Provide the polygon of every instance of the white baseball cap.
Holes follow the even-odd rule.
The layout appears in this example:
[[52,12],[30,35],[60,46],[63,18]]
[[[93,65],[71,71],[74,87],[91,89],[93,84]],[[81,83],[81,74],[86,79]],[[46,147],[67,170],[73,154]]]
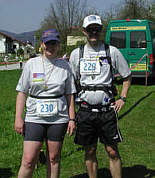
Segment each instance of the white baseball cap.
[[83,23],[83,28],[86,28],[87,27],[91,24],[95,24],[102,25],[102,23],[101,18],[97,15],[90,15],[86,17],[85,16]]

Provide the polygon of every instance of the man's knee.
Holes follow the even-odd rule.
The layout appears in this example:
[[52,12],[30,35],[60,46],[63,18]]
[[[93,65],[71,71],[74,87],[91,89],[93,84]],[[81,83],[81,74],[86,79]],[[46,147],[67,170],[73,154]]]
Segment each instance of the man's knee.
[[85,158],[87,159],[92,158],[96,158],[96,145],[92,145],[94,146],[89,146],[85,147]]
[[116,160],[117,158],[118,160],[118,155],[116,151],[113,150],[109,152],[109,157]]
[[108,154],[111,159],[115,159],[115,160],[119,159],[119,155],[118,151],[117,146],[111,147],[113,146],[106,146],[106,150]]

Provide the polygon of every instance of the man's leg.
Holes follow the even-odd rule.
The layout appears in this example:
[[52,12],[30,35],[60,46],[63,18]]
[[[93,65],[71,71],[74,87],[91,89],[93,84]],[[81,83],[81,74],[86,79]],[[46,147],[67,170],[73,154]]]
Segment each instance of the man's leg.
[[110,160],[110,170],[112,177],[113,178],[122,178],[122,167],[120,157],[118,150],[118,149],[117,145],[113,146],[106,145],[105,148],[109,156]]
[[94,145],[85,146],[85,161],[86,167],[89,177],[90,178],[97,178],[97,172],[98,164],[96,156],[96,152],[97,146],[96,144]]
[[58,141],[49,141],[48,139],[47,144],[47,161],[48,167],[47,174],[48,176],[46,177],[51,178],[59,178],[60,170],[60,159],[62,144],[62,142]]
[[32,174],[35,167],[35,164],[37,160],[41,146],[42,146],[42,143],[37,141],[24,141],[23,155],[22,160],[21,166],[18,174],[18,178],[32,178]]

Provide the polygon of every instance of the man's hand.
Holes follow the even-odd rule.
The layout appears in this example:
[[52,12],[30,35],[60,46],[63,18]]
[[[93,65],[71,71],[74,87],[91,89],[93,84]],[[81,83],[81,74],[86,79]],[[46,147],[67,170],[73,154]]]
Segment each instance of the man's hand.
[[115,101],[116,102],[112,104],[117,112],[119,112],[122,108],[125,103],[122,99],[119,99]]
[[129,87],[130,89],[131,81],[131,75],[127,77],[123,80],[122,92],[121,90],[120,98],[119,99],[114,102],[116,103],[112,103],[112,104],[117,112],[119,112],[122,108],[125,103],[127,94],[128,92]]

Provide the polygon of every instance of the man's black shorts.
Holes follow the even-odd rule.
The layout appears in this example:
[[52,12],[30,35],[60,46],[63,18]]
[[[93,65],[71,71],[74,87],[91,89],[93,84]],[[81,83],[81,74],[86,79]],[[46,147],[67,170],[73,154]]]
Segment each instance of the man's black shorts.
[[107,144],[108,145],[112,145],[114,144],[122,141],[122,137],[120,131],[118,127],[118,121],[117,114],[114,109],[115,108],[111,108],[111,110],[104,112],[93,112],[80,109],[79,110],[76,117],[77,121],[77,128],[76,135],[74,140],[76,144],[83,145],[89,145],[97,143],[99,137],[101,143]]
[[24,141],[38,141],[42,142],[44,139],[52,141],[63,141],[65,134],[67,130],[68,123],[52,124],[42,124],[29,122],[25,122],[24,127]]

